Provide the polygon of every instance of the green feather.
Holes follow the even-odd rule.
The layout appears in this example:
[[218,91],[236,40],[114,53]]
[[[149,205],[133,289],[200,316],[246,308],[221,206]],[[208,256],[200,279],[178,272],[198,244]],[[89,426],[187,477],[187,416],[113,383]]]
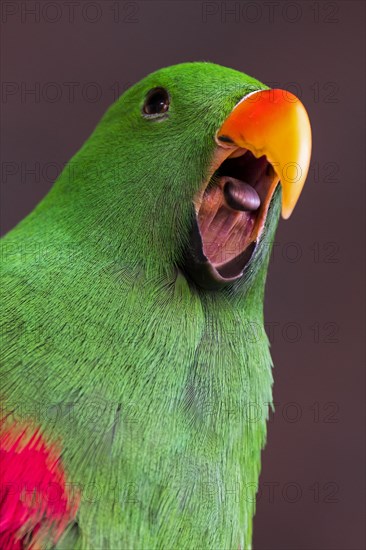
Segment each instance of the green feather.
[[[2,240],[3,271],[2,276],[2,393],[5,397],[5,411],[12,411],[15,419],[32,418],[51,439],[61,438],[67,481],[82,492],[76,523],[59,543],[60,548],[133,549],[250,549],[254,506],[253,486],[258,482],[261,450],[265,442],[267,413],[271,402],[271,361],[263,321],[263,298],[270,246],[262,246],[246,277],[225,290],[205,292],[188,281],[180,269],[192,217],[192,198],[204,181],[215,146],[213,135],[238,101],[248,92],[267,87],[240,72],[208,63],[189,63],[159,70],[132,87],[109,109],[89,139],[71,161],[40,205]],[[146,92],[157,85],[168,88],[172,100],[168,119],[153,123],[140,116]],[[272,200],[270,220],[262,239],[270,244],[278,221],[281,197],[279,189]],[[249,419],[250,404],[260,407],[261,418]]]

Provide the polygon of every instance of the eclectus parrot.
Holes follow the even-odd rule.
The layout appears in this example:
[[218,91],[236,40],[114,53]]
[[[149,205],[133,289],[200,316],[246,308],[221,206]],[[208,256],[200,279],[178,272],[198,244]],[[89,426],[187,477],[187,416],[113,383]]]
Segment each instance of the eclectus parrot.
[[[213,64],[196,62],[160,69],[130,88],[111,106],[89,139],[71,161],[40,205],[2,239],[2,337],[1,498],[0,545],[2,549],[70,548],[97,549],[250,549],[261,452],[266,436],[266,421],[272,398],[272,366],[263,321],[263,297],[270,250],[281,209],[284,219],[291,214],[308,173],[311,144],[310,124],[303,104],[289,92],[271,89],[243,73]],[[251,418],[247,408],[254,404],[264,413]]]

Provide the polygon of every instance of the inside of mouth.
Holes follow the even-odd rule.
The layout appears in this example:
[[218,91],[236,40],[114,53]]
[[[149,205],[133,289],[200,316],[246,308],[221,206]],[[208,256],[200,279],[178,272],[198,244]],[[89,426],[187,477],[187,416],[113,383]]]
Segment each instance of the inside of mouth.
[[212,176],[203,194],[197,215],[198,226],[202,241],[203,253],[222,278],[232,278],[240,275],[254,250],[256,241],[261,233],[265,220],[271,196],[277,183],[277,179],[272,166],[267,160],[266,155],[256,158],[249,150],[241,149],[224,161]]

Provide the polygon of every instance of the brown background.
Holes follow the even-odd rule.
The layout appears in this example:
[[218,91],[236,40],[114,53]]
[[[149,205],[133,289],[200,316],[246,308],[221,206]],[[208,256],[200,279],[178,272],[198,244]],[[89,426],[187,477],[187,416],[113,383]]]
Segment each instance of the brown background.
[[[305,190],[291,220],[280,223],[267,286],[266,315],[275,365],[275,399],[278,409],[270,424],[268,444],[264,454],[254,540],[255,549],[353,550],[365,548],[364,528],[365,398],[363,347],[363,286],[364,166],[362,159],[365,148],[363,129],[365,88],[363,43],[364,3],[356,1],[234,2],[80,1],[68,7],[64,2],[3,2],[2,15],[2,206],[2,233],[10,229],[35,206],[48,190],[62,165],[78,150],[116,94],[158,67],[191,60],[209,60],[241,70],[271,85],[290,89],[301,97],[311,116],[314,140],[313,162]],[[37,90],[33,95],[26,92],[32,88]]]

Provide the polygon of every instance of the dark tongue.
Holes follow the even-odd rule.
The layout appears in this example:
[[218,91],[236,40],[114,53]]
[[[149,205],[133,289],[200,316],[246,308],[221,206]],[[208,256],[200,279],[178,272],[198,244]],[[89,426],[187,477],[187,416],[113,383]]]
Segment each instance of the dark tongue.
[[245,182],[235,178],[223,176],[223,191],[226,203],[230,207],[235,210],[244,211],[254,211],[258,209],[260,205],[260,198],[257,192],[252,186]]

